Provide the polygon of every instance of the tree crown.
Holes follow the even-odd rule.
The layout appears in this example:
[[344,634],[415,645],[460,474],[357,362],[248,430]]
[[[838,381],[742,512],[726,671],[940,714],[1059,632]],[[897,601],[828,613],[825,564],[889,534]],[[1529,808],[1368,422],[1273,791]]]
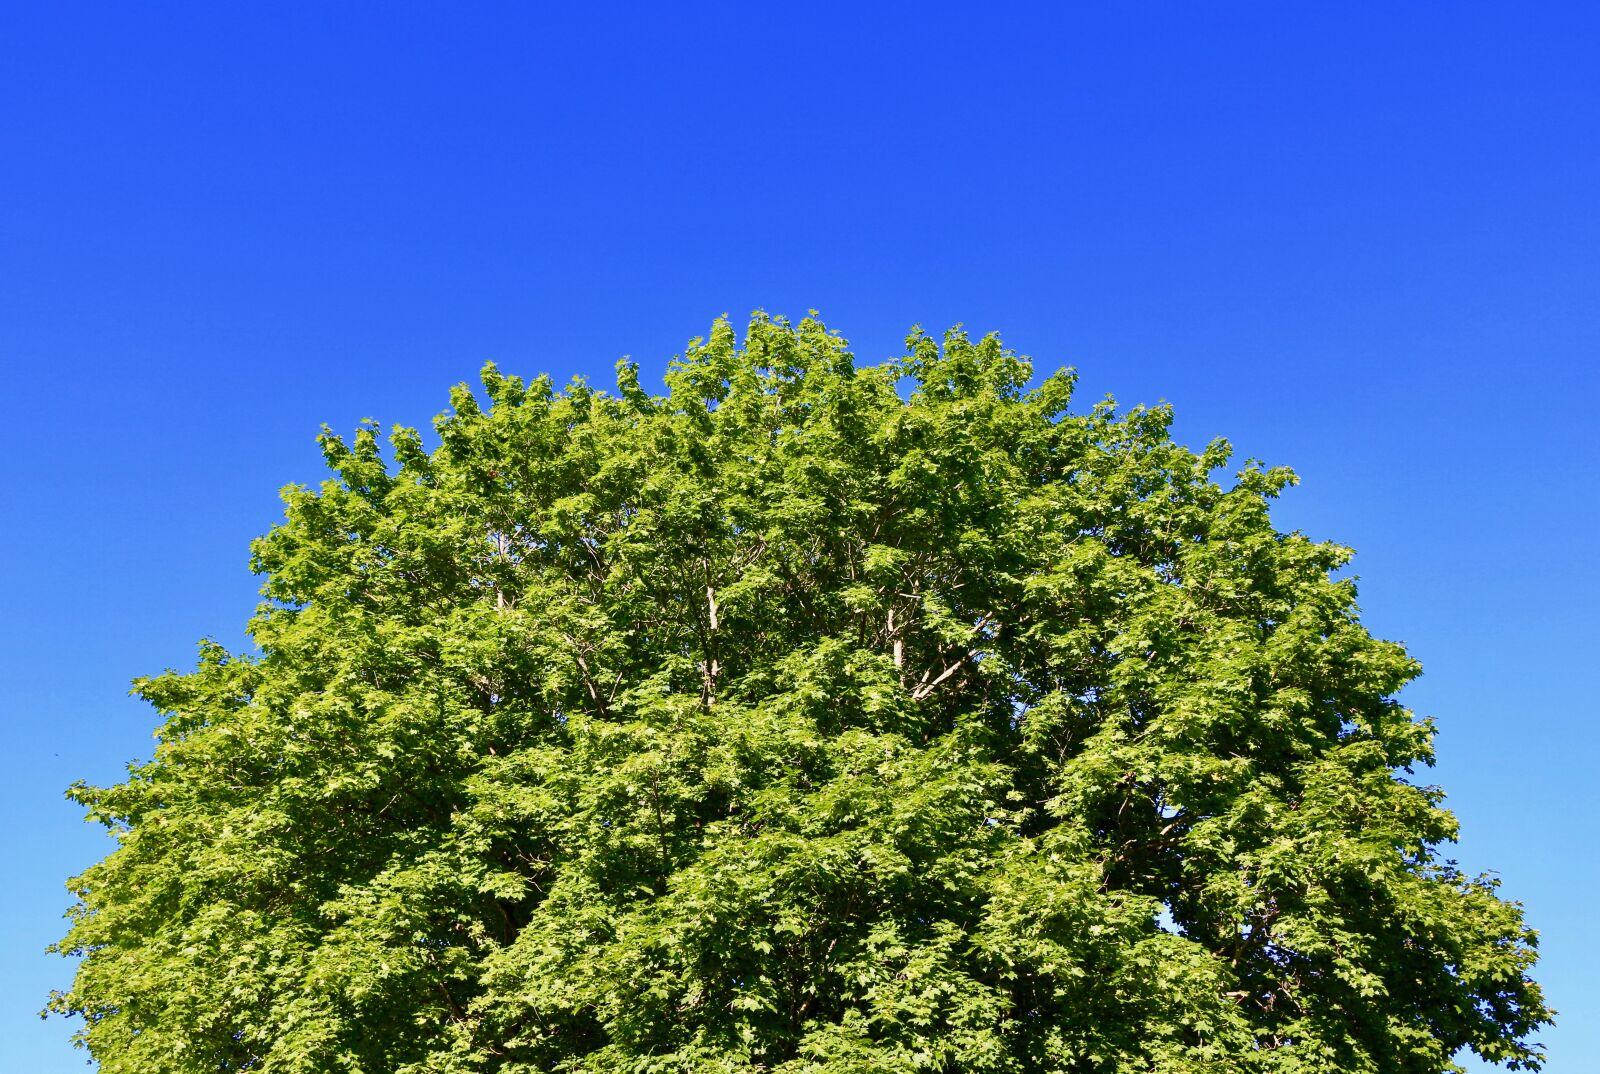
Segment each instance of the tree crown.
[[81,1035],[105,1072],[228,1071],[1297,1072],[1442,1072],[1462,1047],[1515,1068],[1541,1061],[1530,1036],[1549,1016],[1531,979],[1535,937],[1489,878],[1464,876],[1436,850],[1457,831],[1437,789],[1413,781],[1431,758],[1432,727],[1394,699],[1418,666],[1359,624],[1346,549],[1274,530],[1268,506],[1294,475],[1250,463],[1224,484],[1225,441],[1195,453],[1172,441],[1167,407],[1071,411],[1072,373],[1042,379],[994,336],[912,334],[902,359],[864,368],[822,323],[754,317],[742,340],[721,320],[666,370],[666,395],[648,394],[625,362],[614,393],[483,370],[486,404],[458,386],[430,451],[411,428],[320,438],[333,477],[317,489],[287,488],[285,522],[252,546],[266,601],[251,623],[255,655],[203,644],[197,668],[137,684],[165,717],[154,756],[116,786],[71,791],[120,843],[73,884],[80,901],[61,951],[83,956],[74,987],[51,1006],[84,1019]]

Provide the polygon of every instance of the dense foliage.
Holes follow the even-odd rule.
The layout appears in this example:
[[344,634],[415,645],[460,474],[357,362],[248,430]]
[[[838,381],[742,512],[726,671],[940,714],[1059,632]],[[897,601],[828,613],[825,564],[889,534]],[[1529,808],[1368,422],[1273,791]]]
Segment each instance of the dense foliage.
[[458,387],[431,453],[413,429],[321,439],[334,480],[286,492],[287,520],[253,546],[267,601],[252,622],[253,656],[204,645],[197,669],[142,680],[138,690],[166,715],[154,756],[120,785],[71,792],[121,843],[73,884],[81,901],[61,950],[83,956],[74,987],[51,1006],[84,1019],[83,1038],[105,1072],[445,1072],[1440,1072],[1462,1047],[1514,1067],[1539,1065],[1530,1036],[1549,1015],[1528,972],[1535,939],[1488,879],[1464,876],[1436,853],[1456,824],[1412,770],[1429,762],[1432,730],[1392,698],[1418,670],[1399,645],[1373,639],[1358,622],[1344,548],[1274,531],[1268,504],[1293,475],[1252,465],[1219,485],[1226,443],[1196,454],[1172,442],[1166,408],[1067,412],[1074,378],[1059,372],[1028,391],[1031,367],[992,338],[912,336],[904,359],[863,368],[822,324],[755,318],[742,344],[722,321],[669,367],[666,396],[648,395],[625,363],[616,394],[484,372],[489,407]]

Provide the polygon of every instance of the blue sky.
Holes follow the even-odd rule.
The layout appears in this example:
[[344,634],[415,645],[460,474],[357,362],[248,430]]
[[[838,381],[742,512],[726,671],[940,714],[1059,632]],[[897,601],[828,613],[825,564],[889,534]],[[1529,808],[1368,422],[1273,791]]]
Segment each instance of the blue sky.
[[1593,774],[1600,763],[1595,402],[1600,373],[1600,17],[1591,5],[883,6],[599,8],[355,5],[14,5],[0,13],[0,379],[11,442],[0,573],[0,767],[6,883],[0,887],[0,1070],[82,1070],[64,1022],[34,1016],[71,967],[41,950],[62,931],[63,880],[108,849],[61,796],[71,780],[110,781],[151,746],[152,714],[125,696],[131,677],[189,661],[201,635],[237,645],[256,596],[245,545],[278,518],[277,487],[319,478],[318,425],[428,421],[487,358],[514,372],[607,377],[619,355],[638,358],[649,379],[718,313],[822,311],[868,361],[893,356],[911,324],[995,329],[1042,366],[1077,365],[1086,400],[1172,401],[1184,440],[1229,436],[1239,450],[1303,475],[1277,512],[1282,526],[1353,545],[1368,626],[1407,643],[1427,671],[1405,698],[1440,722],[1438,779],[1463,822],[1462,864],[1497,870],[1543,936],[1541,977],[1563,1018],[1546,1036],[1554,1072],[1600,1069]]

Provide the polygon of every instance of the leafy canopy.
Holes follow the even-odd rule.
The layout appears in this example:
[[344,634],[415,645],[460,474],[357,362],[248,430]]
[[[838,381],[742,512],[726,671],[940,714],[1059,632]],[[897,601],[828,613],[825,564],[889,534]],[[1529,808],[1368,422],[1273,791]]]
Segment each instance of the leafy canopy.
[[666,396],[649,396],[623,363],[615,394],[483,371],[488,407],[458,386],[431,452],[413,429],[393,430],[387,460],[374,425],[320,440],[334,477],[317,490],[288,488],[286,520],[252,548],[267,600],[251,623],[255,656],[203,644],[197,669],[141,680],[137,690],[165,715],[154,756],[118,785],[70,792],[121,844],[73,883],[80,901],[61,951],[83,956],[72,991],[54,997],[106,1074],[181,1072],[1040,1072],[1442,1072],[1462,1047],[1514,1068],[1540,1065],[1531,1034],[1550,1016],[1528,975],[1536,939],[1489,879],[1464,876],[1436,853],[1457,826],[1413,770],[1430,762],[1432,729],[1392,698],[1418,670],[1399,645],[1371,638],[1358,621],[1344,548],[1273,530],[1268,503],[1294,477],[1251,464],[1223,485],[1224,441],[1197,454],[1171,441],[1168,408],[1069,412],[1070,371],[1042,380],[994,337],[911,335],[904,358],[864,368],[821,323],[755,317],[742,342],[723,320],[669,367]]

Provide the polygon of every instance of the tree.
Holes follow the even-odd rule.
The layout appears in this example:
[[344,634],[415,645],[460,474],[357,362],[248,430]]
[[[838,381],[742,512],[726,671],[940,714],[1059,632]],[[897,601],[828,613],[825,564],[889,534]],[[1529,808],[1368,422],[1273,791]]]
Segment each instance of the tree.
[[154,755],[117,786],[70,791],[121,845],[73,883],[80,901],[61,951],[82,957],[74,986],[50,1007],[85,1020],[80,1035],[106,1074],[215,1071],[508,1072],[1443,1072],[1463,1047],[1514,1069],[1540,1066],[1532,1034],[1550,1018],[1529,972],[1536,942],[1517,908],[1437,854],[1457,825],[1414,771],[1431,761],[1432,729],[1393,698],[1418,669],[1399,645],[1370,637],[1358,620],[1346,549],[1274,530],[1268,504],[1294,476],[1251,463],[1224,485],[1225,441],[1195,453],[1171,441],[1167,407],[1070,411],[1071,372],[1042,380],[994,337],[911,335],[905,358],[864,368],[821,323],[756,316],[742,343],[724,320],[668,367],[666,396],[647,395],[626,363],[615,394],[483,371],[488,408],[459,386],[430,453],[415,430],[394,428],[387,460],[374,424],[320,440],[334,479],[285,492],[286,521],[252,546],[266,601],[252,621],[253,656],[202,644],[198,667],[136,684],[165,718]]

